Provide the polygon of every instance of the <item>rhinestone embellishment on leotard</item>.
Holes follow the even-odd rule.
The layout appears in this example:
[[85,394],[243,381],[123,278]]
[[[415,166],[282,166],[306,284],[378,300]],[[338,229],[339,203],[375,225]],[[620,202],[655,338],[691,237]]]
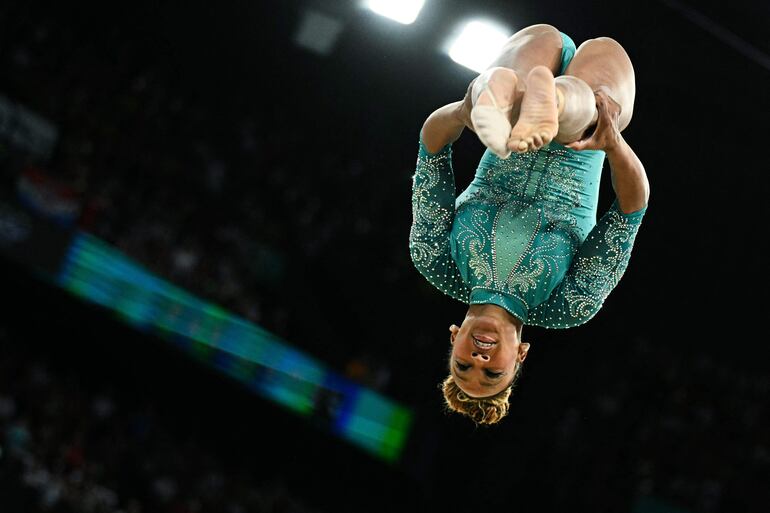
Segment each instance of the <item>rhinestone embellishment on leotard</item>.
[[433,156],[421,150],[413,185],[413,224],[410,237],[410,251],[416,267],[436,287],[451,296],[467,302],[471,290],[487,290],[486,301],[496,301],[527,322],[553,328],[574,326],[592,318],[624,273],[642,215],[623,215],[615,206],[596,223],[595,204],[584,205],[584,199],[596,197],[602,161],[595,158],[588,163],[576,152],[555,148],[513,156],[505,161],[485,154],[473,183],[455,203],[455,187],[451,164],[451,151],[448,147]]

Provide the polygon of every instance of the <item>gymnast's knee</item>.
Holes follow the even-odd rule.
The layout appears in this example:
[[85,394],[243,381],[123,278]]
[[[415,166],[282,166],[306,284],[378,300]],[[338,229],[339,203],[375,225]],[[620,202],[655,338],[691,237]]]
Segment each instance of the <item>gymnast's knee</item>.
[[516,42],[520,42],[523,40],[549,39],[554,41],[557,45],[561,46],[562,42],[561,32],[556,28],[550,25],[544,24],[536,24],[524,28],[513,34],[509,40],[510,43]]
[[555,27],[551,25],[547,24],[536,24],[526,27],[519,32],[525,33],[538,34],[549,33],[553,33],[560,36],[560,31]]
[[624,50],[621,44],[613,38],[605,36],[600,36],[600,37],[589,39],[584,41],[578,48],[578,50],[585,47],[603,47],[614,46]]

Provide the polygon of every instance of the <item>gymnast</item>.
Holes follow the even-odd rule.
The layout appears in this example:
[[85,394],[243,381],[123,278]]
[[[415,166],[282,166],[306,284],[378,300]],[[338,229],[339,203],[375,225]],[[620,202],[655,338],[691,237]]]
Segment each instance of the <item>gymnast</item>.
[[[626,270],[634,240],[647,207],[650,189],[643,165],[621,134],[631,121],[635,92],[634,66],[620,44],[608,37],[586,40],[577,50],[571,38],[549,25],[533,25],[512,35],[494,63],[471,82],[463,100],[436,109],[422,125],[412,195],[413,217],[409,243],[412,260],[417,270],[437,289],[469,306],[461,326],[450,325],[449,376],[441,384],[447,409],[469,416],[477,424],[495,424],[508,413],[509,397],[531,345],[521,339],[524,324],[549,328],[570,328],[584,323],[594,316]],[[456,198],[450,148],[467,126],[487,148],[470,185]],[[605,156],[609,162],[615,198],[609,210],[596,222],[599,187]]]

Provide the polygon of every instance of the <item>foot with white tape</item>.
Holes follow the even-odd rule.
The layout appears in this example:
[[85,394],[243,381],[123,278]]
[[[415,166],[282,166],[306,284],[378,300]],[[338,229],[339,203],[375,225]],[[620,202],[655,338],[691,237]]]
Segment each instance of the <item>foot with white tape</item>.
[[506,68],[492,68],[481,75],[473,86],[476,99],[471,114],[471,119],[475,131],[481,142],[500,158],[505,159],[512,153],[507,146],[511,132],[511,111],[514,100],[518,77],[513,70]]
[[544,66],[537,66],[530,71],[526,79],[526,90],[522,100],[520,113],[516,124],[511,131],[508,148],[517,152],[536,151],[553,140],[557,133],[559,126],[558,118],[557,93],[554,77],[551,71]]

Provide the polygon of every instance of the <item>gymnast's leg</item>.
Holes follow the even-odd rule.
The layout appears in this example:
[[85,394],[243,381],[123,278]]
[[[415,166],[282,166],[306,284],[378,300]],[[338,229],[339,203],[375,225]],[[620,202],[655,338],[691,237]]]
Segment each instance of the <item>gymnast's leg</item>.
[[[586,41],[578,49],[564,75],[554,78],[561,65],[562,40],[559,31],[552,26],[540,24],[528,27],[514,34],[505,45],[500,55],[487,70],[471,82],[463,104],[464,125],[475,131],[484,144],[501,157],[507,157],[509,150],[520,151],[536,150],[554,139],[564,144],[578,140],[596,122],[597,114],[593,92],[603,88],[621,107],[620,122],[621,131],[627,126],[631,118],[635,93],[634,72],[630,59],[620,44],[610,38],[602,37]],[[502,148],[501,141],[508,128],[507,123],[512,124],[506,148]],[[481,106],[477,111],[486,111],[486,116],[472,115],[475,106]]]
[[[563,42],[560,32],[550,25],[541,24],[528,27],[514,34],[504,46],[500,54],[487,70],[471,82],[462,107],[468,115],[465,125],[475,131],[482,142],[501,158],[506,158],[511,150],[520,152],[537,150],[554,139],[565,143],[577,140],[596,119],[597,113],[591,84],[596,83],[594,79],[596,64],[602,65],[606,57],[611,60],[621,57],[618,53],[603,51],[608,44],[603,37],[583,44],[579,66],[575,67],[581,76],[591,77],[590,84],[574,76],[553,77],[562,67],[562,52]],[[609,69],[621,67],[610,63]]]
[[[530,127],[540,138],[539,145],[546,144],[555,135],[557,125],[553,76],[561,67],[562,38],[558,30],[550,25],[540,24],[525,28],[513,35],[506,43],[497,59],[469,85],[463,105],[466,126],[476,132],[482,142],[504,159],[511,152],[506,148],[512,125],[518,121],[523,108],[529,117],[537,120],[540,126]],[[525,90],[532,89],[529,100],[525,100]],[[553,105],[551,109],[546,105],[549,95]],[[544,138],[540,137],[541,132],[545,134]]]
[[[586,41],[580,46],[566,69],[565,74],[554,79],[556,89],[558,129],[554,139],[564,145],[581,139],[595,125],[598,114],[593,93],[603,89],[620,107],[619,126],[621,131],[627,127],[632,116],[635,93],[635,77],[633,67],[629,57],[621,45],[611,38],[602,37]],[[525,151],[539,148],[537,132],[542,130],[537,117],[543,111],[553,108],[550,100],[541,100],[542,96],[534,96],[534,88],[538,86],[533,82],[523,98],[522,114],[512,130],[508,145],[512,151]],[[541,103],[541,110],[531,109],[525,114],[528,98],[532,99],[530,103]],[[551,93],[551,87],[541,86],[544,92]]]
[[[508,41],[499,56],[490,67],[471,82],[462,102],[446,107],[456,111],[460,124],[476,132],[484,144],[502,158],[508,157],[511,150],[520,152],[536,150],[554,139],[563,144],[579,140],[595,123],[598,115],[593,92],[603,88],[621,107],[620,128],[624,129],[631,120],[635,91],[633,66],[623,47],[612,39],[604,37],[588,40],[581,45],[562,76],[554,78],[561,66],[562,39],[558,29],[542,24],[528,27],[514,34]],[[485,115],[474,115],[474,110],[483,111]]]
[[[603,90],[616,102],[620,105],[619,128],[622,132],[628,125],[632,117],[635,95],[635,75],[631,60],[621,45],[616,41],[606,36],[586,41],[578,48],[574,57],[565,71],[565,78],[572,77],[585,83],[591,91]],[[567,143],[578,140],[585,130],[595,123],[597,114],[593,112],[592,121],[583,127],[577,126],[571,132],[566,130],[562,134],[561,126],[556,140],[560,142]],[[559,80],[563,77],[557,77],[557,88]]]

